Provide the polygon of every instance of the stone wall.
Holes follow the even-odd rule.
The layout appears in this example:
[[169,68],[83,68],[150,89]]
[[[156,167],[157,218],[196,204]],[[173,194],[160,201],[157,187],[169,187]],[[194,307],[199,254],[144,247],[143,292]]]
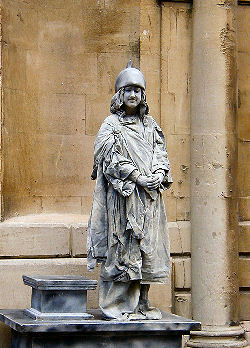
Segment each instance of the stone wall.
[[109,105],[113,90],[113,86],[116,75],[131,57],[135,65],[139,65],[139,14],[140,8],[137,1],[126,2],[122,1],[37,1],[4,0],[2,13],[3,23],[3,46],[2,50],[3,64],[3,160],[4,165],[3,186],[3,205],[2,214],[4,218],[26,214],[49,213],[63,213],[88,214],[90,210],[93,186],[89,179],[91,170],[94,137],[102,121],[109,113]]

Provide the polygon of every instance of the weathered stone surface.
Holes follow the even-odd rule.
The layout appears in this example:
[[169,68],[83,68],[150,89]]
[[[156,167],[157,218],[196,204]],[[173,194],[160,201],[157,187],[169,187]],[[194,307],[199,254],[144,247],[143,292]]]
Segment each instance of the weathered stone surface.
[[161,118],[163,130],[168,134],[190,134],[189,96],[190,92],[190,56],[192,23],[191,18],[191,8],[189,4],[178,4],[162,2],[162,10],[161,51],[162,66],[161,99]]
[[250,253],[250,221],[244,221],[239,223],[239,252]]
[[249,123],[249,107],[250,103],[249,94],[250,93],[249,86],[249,45],[247,44],[250,32],[249,29],[250,11],[245,7],[238,6],[238,68],[239,66],[238,77],[239,101],[237,118],[238,124],[238,193],[239,197],[238,201],[239,219],[239,251],[245,255],[245,258],[240,257],[239,266],[239,281],[242,291],[240,292],[239,305],[239,318],[246,321],[242,324],[246,329],[246,337],[250,346],[250,330],[249,323],[245,320],[250,320],[250,293],[246,287],[250,286],[249,280],[250,276],[250,257],[250,208],[249,185],[249,171],[250,167],[249,154]]
[[191,217],[191,211],[190,202],[190,198],[188,197],[177,197],[176,218],[176,220],[179,221],[190,221]]
[[[49,257],[76,255],[81,256],[86,255],[86,232],[88,217],[88,215],[76,214],[40,214],[36,215],[29,215],[13,218],[0,223],[1,238],[0,243],[0,255],[6,257],[32,257],[51,256]],[[84,236],[82,239],[81,237],[84,230]]]
[[170,189],[167,193],[167,195],[173,195],[178,198],[189,198],[190,194],[190,135],[175,135],[169,134],[171,135],[167,135],[167,147],[169,156],[171,159],[171,168],[173,172],[174,179],[174,183]]
[[173,260],[174,283],[174,287],[178,289],[190,289],[191,287],[191,258],[174,257]]
[[239,286],[242,287],[250,287],[250,257],[240,257],[239,262]]
[[53,256],[57,255],[64,256],[69,256],[70,252],[69,244],[70,240],[70,230],[64,224],[46,224],[16,223],[15,222],[9,223],[3,222],[5,223],[0,223],[0,231],[1,235],[0,244],[0,256],[14,256],[18,257],[33,256]]
[[250,322],[250,310],[249,312],[250,304],[250,292],[248,291],[240,291],[239,302],[239,319],[242,320],[249,320]]
[[172,285],[171,280],[166,284],[153,284],[150,286],[149,295],[150,302],[154,307],[158,308],[167,312],[171,312],[172,310]]
[[82,197],[68,197],[55,196],[51,197],[43,197],[41,198],[42,210],[44,213],[54,213],[55,211],[60,214],[81,214],[82,212]]
[[87,241],[87,222],[86,222],[82,224],[76,224],[72,226],[71,231],[72,255],[75,256],[80,256],[87,255],[86,245]]
[[238,146],[238,177],[237,177],[239,189],[238,187],[238,193],[239,197],[245,197],[249,196],[250,189],[249,170],[250,156],[249,145],[249,141],[244,141],[246,142],[239,141]]
[[174,313],[183,316],[187,318],[192,318],[192,313],[191,298],[191,294],[189,293],[183,293],[179,292],[174,294]]
[[250,102],[249,95],[250,91],[249,86],[249,55],[250,51],[247,43],[250,33],[249,29],[250,11],[245,7],[238,6],[238,65],[239,69],[238,74],[238,113],[237,118],[238,124],[238,175],[237,179],[238,185],[238,193],[239,197],[238,202],[239,226],[239,251],[245,255],[245,257],[240,257],[239,264],[239,281],[241,288],[239,302],[239,316],[241,320],[245,320],[244,325],[247,329],[246,337],[250,346],[249,322],[245,322],[250,319],[250,294],[249,290],[250,282],[250,203],[249,191],[250,193],[249,176],[250,165],[249,156],[249,136],[250,132],[249,111]]
[[161,43],[160,37],[161,33],[161,28],[158,24],[161,20],[161,9],[158,3],[154,0],[141,0],[140,3],[140,68],[143,72],[147,82],[147,101],[150,106],[150,113],[160,125],[161,123],[161,108],[160,104],[161,82],[161,59],[160,55],[161,51],[160,47]]
[[[168,221],[172,222],[176,221],[176,211],[177,199],[173,196],[169,197],[167,193],[165,192],[163,192],[163,197],[165,202],[167,217]],[[171,188],[170,189],[171,191]]]
[[238,198],[239,210],[239,216],[240,220],[245,221],[247,220],[250,221],[250,197],[240,197]]
[[[125,3],[119,0],[114,3],[101,1],[90,3],[86,1],[54,1],[52,5],[49,1],[24,2],[4,0],[2,5],[4,13],[4,43],[2,61],[4,68],[3,97],[3,111],[5,126],[3,146],[3,160],[5,164],[4,187],[4,216],[48,212],[89,213],[91,205],[90,199],[84,199],[84,206],[80,204],[82,197],[92,197],[93,185],[89,179],[92,165],[93,141],[101,121],[108,115],[110,99],[113,92],[110,88],[116,75],[125,64],[129,58],[139,67],[140,3],[134,0]],[[95,105],[99,98],[99,110]]]
[[179,221],[175,222],[168,222],[170,238],[171,253],[173,254],[177,254],[190,253],[191,232],[191,225],[189,221]]
[[241,325],[245,330],[245,336],[247,340],[249,345],[250,345],[250,321],[243,321],[242,323],[241,321]]
[[[229,1],[229,7],[223,2],[221,8],[215,0],[202,1],[198,0],[193,0],[193,27],[191,87],[191,203],[192,229],[192,307],[193,316],[200,319],[205,326],[215,326],[230,325],[231,320],[237,322],[238,293],[237,274],[237,261],[238,257],[236,225],[236,210],[231,198],[236,196],[236,179],[237,147],[235,134],[236,120],[236,93],[237,89],[236,32],[236,0]],[[209,335],[206,328],[203,336]]]
[[249,35],[250,31],[249,26],[250,12],[248,8],[239,6],[238,9],[238,64],[239,68],[238,75],[239,100],[238,117],[238,137],[240,141],[249,141],[250,133],[250,116],[249,112],[250,104],[249,95],[250,91],[249,78],[249,53],[250,51],[248,42],[249,40]]

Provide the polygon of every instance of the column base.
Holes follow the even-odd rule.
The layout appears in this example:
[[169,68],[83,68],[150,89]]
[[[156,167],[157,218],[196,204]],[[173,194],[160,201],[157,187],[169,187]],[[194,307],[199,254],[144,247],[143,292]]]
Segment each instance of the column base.
[[212,326],[203,326],[201,331],[192,331],[190,337],[189,341],[186,343],[186,347],[189,348],[193,347],[200,348],[226,348],[247,347],[249,342],[246,341],[244,336],[245,332],[241,326],[224,327]]

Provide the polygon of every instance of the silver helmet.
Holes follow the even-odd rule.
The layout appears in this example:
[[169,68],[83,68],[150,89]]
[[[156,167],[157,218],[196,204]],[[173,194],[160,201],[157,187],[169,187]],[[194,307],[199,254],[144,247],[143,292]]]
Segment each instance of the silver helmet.
[[117,92],[120,88],[125,87],[130,85],[135,86],[137,86],[145,90],[146,86],[146,82],[144,76],[139,69],[132,67],[132,64],[130,59],[125,69],[120,72],[116,80],[115,87],[115,92]]

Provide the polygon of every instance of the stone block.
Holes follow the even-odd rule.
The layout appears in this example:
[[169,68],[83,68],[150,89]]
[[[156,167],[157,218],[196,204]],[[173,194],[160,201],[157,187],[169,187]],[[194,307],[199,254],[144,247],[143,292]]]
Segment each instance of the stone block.
[[70,232],[68,227],[62,224],[54,224],[50,223],[44,224],[17,222],[8,222],[8,220],[0,224],[0,232],[1,236],[0,241],[0,257],[13,257],[56,256],[69,256],[69,238]]
[[250,304],[250,292],[248,291],[240,291],[239,302],[239,320],[244,321],[250,320],[250,310],[249,312]]
[[[22,90],[14,88],[3,88],[3,108],[5,128],[5,133],[12,134],[20,133],[19,137],[21,138],[25,132],[36,132],[38,127],[39,120],[37,119],[38,109],[38,100],[37,96]],[[9,148],[5,151],[11,152],[14,156],[13,149]],[[5,145],[13,144],[10,140]],[[14,150],[18,151],[17,146]],[[19,84],[21,79],[18,79]],[[25,86],[20,87],[24,88]]]
[[244,287],[249,288],[250,286],[250,257],[240,257],[239,260],[239,285],[242,289]]
[[249,74],[245,72],[249,70],[249,45],[247,44],[249,35],[249,25],[248,25],[250,17],[249,12],[243,7],[238,6],[238,11],[238,49],[238,64],[239,68],[238,75],[239,102],[239,106],[237,115],[238,127],[238,137],[242,140],[249,140],[250,128],[250,117],[249,110],[250,104],[249,97]]
[[238,195],[241,197],[245,197],[249,195],[250,189],[249,170],[250,172],[250,155],[249,146],[250,148],[249,142],[239,142],[238,145],[238,174],[237,178],[238,182]]
[[239,252],[250,253],[250,221],[239,222]]
[[174,296],[174,305],[173,303],[174,309],[174,313],[178,315],[180,315],[186,318],[192,318],[192,312],[191,297],[191,293],[182,293],[176,292]]
[[23,195],[17,194],[18,195],[11,194],[7,194],[3,196],[4,207],[3,212],[4,218],[7,219],[14,216],[20,216],[32,213],[34,214],[38,214],[42,213],[41,200],[41,198],[27,195]]
[[60,214],[67,214],[65,213],[72,214],[70,213],[77,214],[81,214],[82,207],[81,204],[81,197],[65,197],[55,196],[53,197],[43,197],[41,198],[42,204],[42,209],[43,213],[54,213],[56,212]]
[[239,199],[238,197],[239,213],[239,219],[243,221],[247,220],[250,221],[250,197],[240,197]]
[[99,130],[100,127],[105,118],[109,115],[110,115],[110,100],[111,100],[110,96],[106,95],[101,95],[103,96],[97,95],[88,95],[86,99],[86,135],[91,136],[95,136]]
[[49,93],[46,95],[40,96],[39,101],[39,117],[37,120],[37,127],[47,133],[61,135],[71,135],[79,134],[84,135],[85,131],[85,110],[86,98],[84,94],[63,94]]
[[98,8],[86,8],[82,10],[82,28],[84,35],[84,43],[85,49],[89,52],[94,52],[98,53],[107,52],[114,54],[118,52],[129,52],[134,46],[138,47],[139,31],[139,12],[140,8],[138,3],[137,7],[133,6],[134,1],[131,1],[126,8],[119,7],[119,5],[115,6],[109,6],[97,9]]
[[168,154],[171,166],[172,174],[174,182],[173,183],[170,190],[166,191],[168,195],[173,193],[175,197],[181,198],[190,196],[190,135],[175,135],[167,134],[167,146]]
[[[9,1],[11,2],[5,1],[4,6],[4,22],[3,24],[6,29],[8,28],[8,30],[3,30],[3,38],[4,42],[8,43],[12,43],[16,47],[21,48],[27,50],[36,48],[37,44],[38,34],[38,15],[36,9],[22,5],[17,2]],[[11,23],[11,25],[7,25],[7,23]]]
[[149,113],[156,121],[159,125],[161,124],[160,113],[161,113],[160,100],[161,96],[160,91],[160,59],[159,54],[150,54],[147,52],[141,52],[140,57],[140,68],[144,75],[147,82],[147,89],[146,93],[147,97],[147,101],[150,110]]
[[[0,280],[1,284],[0,293],[0,308],[26,308],[30,307],[31,289],[23,284],[22,274],[31,275],[39,274],[44,275],[81,275],[91,279],[99,280],[99,268],[93,272],[89,272],[87,269],[87,264],[86,259],[80,258],[72,259],[74,258],[57,258],[53,259],[22,259],[0,260]],[[98,298],[97,291],[89,291],[88,302],[87,308],[98,308]]]
[[85,223],[72,225],[71,230],[72,253],[73,256],[86,256],[87,252],[86,248],[87,238],[87,220]]
[[170,239],[171,254],[183,254],[190,253],[191,251],[191,245],[190,247],[191,239],[191,223],[188,221],[179,221],[175,222],[169,222],[168,225],[169,229]]
[[190,130],[189,100],[190,86],[190,63],[191,37],[192,25],[191,27],[190,4],[169,4],[165,2],[162,4],[161,33],[162,81],[161,85],[162,97],[162,126],[164,131],[173,134],[189,134]]
[[172,304],[172,296],[171,285],[171,281],[169,280],[167,284],[151,284],[149,292],[149,296],[150,302],[153,306],[158,308],[164,311],[171,312]]
[[191,211],[190,202],[190,198],[188,197],[177,197],[177,204],[176,217],[177,221],[189,221],[191,217]]
[[140,4],[140,55],[147,54],[160,54],[160,33],[161,29],[159,25],[161,18],[161,10],[160,6],[157,6],[156,2],[152,1],[142,0]]
[[[238,37],[238,50],[241,52],[245,52],[248,47],[248,35],[247,35],[249,31],[249,21],[250,15],[248,10],[246,10],[246,7],[242,6],[238,6],[238,26],[237,28],[239,36]],[[246,0],[246,4],[248,1],[249,0]]]
[[87,195],[82,196],[81,199],[81,214],[86,215],[90,215],[92,204],[94,188],[95,182],[92,182],[91,185],[91,189],[87,197]]
[[[74,2],[72,4],[70,1],[70,3],[66,0],[55,0],[52,2],[49,0],[38,0],[37,3],[41,9],[50,9],[48,10],[57,9],[63,9],[67,8],[69,10],[73,8],[77,11],[77,10],[82,9],[82,5],[83,6],[85,7],[87,4],[87,0],[74,0]],[[96,9],[96,4],[89,3],[89,7],[91,7],[92,9],[93,5]],[[100,4],[104,1],[103,0],[99,2],[101,3]]]
[[174,282],[174,288],[177,289],[190,289],[191,287],[191,258],[187,257],[183,258],[184,257],[175,257],[174,259],[173,257],[173,262]]
[[176,221],[176,198],[174,197],[168,197],[166,194],[166,190],[163,194],[163,196],[165,203],[166,210],[167,216],[168,221]]
[[86,153],[93,154],[93,148],[94,138],[86,135],[64,135],[42,134],[35,136],[29,135],[30,141],[30,152],[33,147],[33,153],[30,153],[32,166],[30,188],[31,194],[37,196],[60,196],[64,197],[71,196],[82,196],[87,194],[85,193],[93,190],[94,184],[90,179],[93,161],[92,156],[85,156]]
[[[43,91],[55,93],[82,94],[95,93],[97,84],[97,54],[73,51],[66,52],[62,50],[51,52],[41,49],[39,52],[39,62],[38,71],[39,87]],[[57,33],[64,28],[64,24],[54,25],[55,27],[53,31]],[[55,36],[52,40],[56,40]]]
[[81,29],[82,25],[82,18],[79,14],[83,8],[79,0],[72,2],[65,1],[63,5],[56,7],[52,5],[58,1],[54,1],[51,5],[48,0],[44,2],[40,1],[38,15],[39,44],[39,49],[48,51],[52,53],[56,51],[63,51],[65,55],[71,56],[72,51],[77,52],[84,51],[84,34]]

